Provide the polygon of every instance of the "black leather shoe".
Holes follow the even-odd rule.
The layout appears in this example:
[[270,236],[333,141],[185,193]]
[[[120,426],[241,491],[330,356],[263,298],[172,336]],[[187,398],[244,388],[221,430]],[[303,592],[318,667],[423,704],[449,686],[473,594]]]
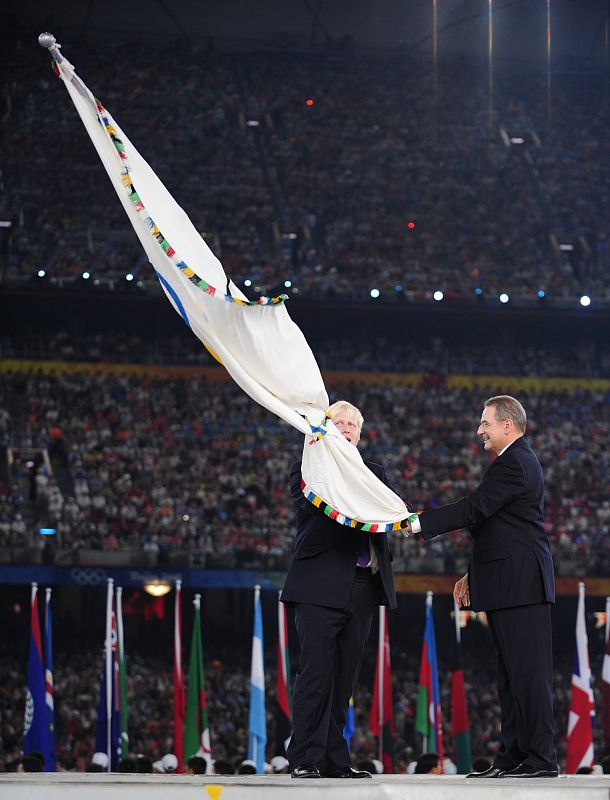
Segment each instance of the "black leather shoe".
[[303,764],[292,769],[291,774],[291,778],[320,778],[322,777],[319,771],[315,765],[311,764]]
[[359,770],[352,767],[347,767],[343,768],[337,768],[326,773],[324,777],[337,778],[351,778],[355,779],[366,778],[372,778],[372,774],[370,772],[363,770]]
[[554,778],[558,777],[558,770],[542,769],[538,769],[523,763],[510,770],[502,772],[499,777],[504,778]]
[[466,778],[498,778],[505,773],[503,771],[500,767],[492,766],[486,770],[482,772],[474,772],[466,774]]

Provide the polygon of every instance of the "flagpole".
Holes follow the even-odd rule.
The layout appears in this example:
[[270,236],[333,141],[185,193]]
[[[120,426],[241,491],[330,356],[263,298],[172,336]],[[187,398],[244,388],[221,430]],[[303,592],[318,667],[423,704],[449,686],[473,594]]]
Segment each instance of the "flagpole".
[[[252,748],[252,759],[257,765],[257,773],[258,771],[258,740],[257,736],[251,736]],[[256,620],[257,605],[259,601],[260,595],[260,585],[256,584],[254,588],[254,614]]]
[[385,605],[379,605],[379,631],[378,654],[378,673],[379,677],[378,684],[378,721],[379,725],[378,752],[379,761],[383,764],[383,734],[384,692],[384,657],[385,635]]
[[122,594],[123,588],[119,586],[116,590],[117,636],[117,646],[118,678],[117,695],[119,710],[120,752],[121,759],[128,756],[128,745],[129,741],[128,726],[128,718],[126,664],[124,641],[124,636],[122,602]]
[[[426,601],[425,605],[426,609],[426,622],[429,613],[431,613],[433,598],[433,592],[429,590],[426,593]],[[424,753],[428,751],[428,736],[424,735],[422,742],[422,750]],[[432,698],[428,698],[428,704],[434,701]]]
[[52,663],[51,614],[51,601],[52,587],[47,587],[45,593],[45,656],[44,660],[45,682],[45,700],[47,708],[49,733],[49,747],[48,749],[49,761],[45,766],[45,771],[56,771],[55,723],[54,720],[54,693]]
[[108,759],[107,772],[111,772],[112,738],[111,734],[112,710],[112,688],[113,684],[112,665],[112,614],[113,592],[113,579],[109,578],[107,583],[106,624],[105,657],[106,679],[106,699],[107,721],[107,755]]
[[455,625],[456,641],[459,646],[461,643],[461,637],[460,614],[460,609],[454,596],[454,619]]

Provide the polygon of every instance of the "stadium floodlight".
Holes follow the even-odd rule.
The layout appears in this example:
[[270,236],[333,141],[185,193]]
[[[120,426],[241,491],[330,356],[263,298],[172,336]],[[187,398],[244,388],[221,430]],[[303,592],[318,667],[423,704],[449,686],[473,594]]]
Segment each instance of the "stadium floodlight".
[[507,293],[501,293],[499,297],[500,302],[503,304],[509,303],[510,297]]
[[581,306],[586,307],[590,306],[591,302],[591,298],[587,295],[583,295],[582,297],[581,295],[580,302]]
[[443,292],[440,290],[438,290],[434,292],[433,296],[435,301],[439,301],[443,300],[444,296]]
[[134,279],[134,277],[132,273],[128,273],[127,275],[126,273],[125,279],[129,282],[133,281]]
[[285,288],[289,288],[293,285],[292,284],[291,280],[288,279],[284,281],[284,286]]
[[46,272],[45,269],[41,268],[37,271],[37,276],[40,278],[42,278],[46,276]]
[[249,287],[252,285],[252,281],[249,279],[245,279],[244,281],[244,285],[247,287]]
[[82,277],[84,280],[88,280],[90,277],[90,273],[87,271],[86,271],[82,273]]
[[370,294],[371,298],[376,299],[380,296],[380,292],[379,289],[375,288],[373,288],[370,290]]

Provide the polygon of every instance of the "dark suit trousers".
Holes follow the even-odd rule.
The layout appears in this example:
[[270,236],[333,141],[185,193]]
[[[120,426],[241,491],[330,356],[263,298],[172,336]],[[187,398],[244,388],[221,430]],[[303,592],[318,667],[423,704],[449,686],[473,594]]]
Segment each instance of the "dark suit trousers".
[[499,750],[494,762],[497,767],[508,769],[522,763],[538,769],[557,769],[557,760],[554,745],[553,678],[551,619],[551,605],[547,603],[538,603],[487,612],[497,657],[498,690],[502,714],[503,743]]
[[293,697],[293,733],[286,753],[292,768],[304,764],[316,764],[321,771],[351,766],[351,759],[343,733],[349,701],[357,678],[370,629],[373,613],[378,601],[377,580],[370,570],[357,568],[348,604],[345,608],[339,609],[300,603],[295,604],[295,621],[300,643],[300,666],[296,678]]

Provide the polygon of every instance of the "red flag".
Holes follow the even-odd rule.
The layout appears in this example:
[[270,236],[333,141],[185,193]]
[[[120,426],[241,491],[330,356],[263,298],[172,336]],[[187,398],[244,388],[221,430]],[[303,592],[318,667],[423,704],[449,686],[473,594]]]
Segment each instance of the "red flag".
[[568,725],[566,773],[575,774],[580,767],[593,765],[592,718],[594,714],[594,706],[588,652],[588,644],[585,620],[585,583],[579,582],[579,596],[576,627],[576,646],[572,680],[572,691]]
[[602,722],[604,734],[604,750],[606,755],[610,754],[610,638],[609,634],[610,630],[610,597],[606,597],[606,619],[605,636],[606,648],[603,660],[602,671]]
[[371,733],[379,737],[379,759],[383,764],[385,774],[394,772],[394,761],[393,746],[394,724],[391,678],[389,631],[387,625],[385,606],[379,606],[379,645],[372,704],[369,727]]
[[177,772],[184,773],[183,744],[183,733],[185,717],[185,699],[184,678],[182,666],[182,624],[181,601],[181,581],[177,579],[175,594],[175,613],[174,618],[175,622],[174,639],[174,660],[173,681],[174,695],[173,699],[174,723],[174,753],[178,761]]
[[288,647],[287,622],[286,607],[278,598],[278,638],[277,671],[276,716],[276,739],[274,751],[275,755],[286,755],[286,748],[291,734],[292,728],[290,709],[290,671]]

